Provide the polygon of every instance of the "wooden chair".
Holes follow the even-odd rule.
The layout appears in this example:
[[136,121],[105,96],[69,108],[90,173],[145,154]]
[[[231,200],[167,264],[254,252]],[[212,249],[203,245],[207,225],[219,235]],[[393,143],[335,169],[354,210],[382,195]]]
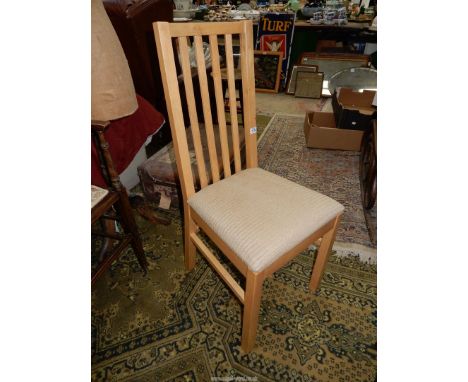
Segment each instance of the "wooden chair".
[[[92,227],[99,219],[102,223],[102,230],[93,229],[92,234],[104,237],[105,239],[101,253],[101,260],[92,274],[91,281],[92,285],[96,282],[99,277],[107,270],[115,259],[130,245],[131,245],[137,259],[142,269],[146,274],[148,265],[136,223],[133,216],[127,192],[120,182],[119,176],[114,167],[112,159],[108,149],[108,144],[103,133],[110,122],[100,122],[94,121],[92,124],[92,132],[99,155],[104,177],[108,183],[108,190],[94,186],[91,187],[92,195],[92,210],[91,223]],[[119,222],[123,230],[123,234],[115,231],[115,220]],[[108,240],[115,240],[118,244],[112,245]]]
[[[155,33],[158,54],[183,197],[185,261],[186,269],[191,270],[195,265],[196,248],[205,257],[244,305],[241,347],[246,352],[251,351],[255,343],[263,280],[282,266],[321,237],[321,243],[311,276],[310,289],[314,292],[318,286],[334,241],[337,226],[344,208],[341,204],[328,197],[258,168],[257,162],[254,67],[252,21],[222,23],[175,23],[157,22],[153,24]],[[212,184],[208,184],[207,170],[200,141],[200,134],[193,93],[193,86],[187,49],[189,36],[194,40],[208,146]],[[176,44],[180,47],[182,71],[201,188],[196,193],[183,117],[173,48]],[[232,43],[233,35],[240,35],[240,48],[245,144],[245,161],[241,161],[238,127]],[[215,97],[218,114],[218,125],[221,143],[216,146],[209,99],[213,96],[208,93],[202,46],[203,37],[210,42]],[[246,278],[245,290],[238,284],[197,234],[200,229],[216,244],[230,261]],[[231,121],[229,133],[226,126],[218,44],[218,36],[223,36],[225,41]],[[229,160],[229,150],[227,136],[230,132],[234,153],[234,163],[231,171]],[[222,174],[217,158],[221,150]]]

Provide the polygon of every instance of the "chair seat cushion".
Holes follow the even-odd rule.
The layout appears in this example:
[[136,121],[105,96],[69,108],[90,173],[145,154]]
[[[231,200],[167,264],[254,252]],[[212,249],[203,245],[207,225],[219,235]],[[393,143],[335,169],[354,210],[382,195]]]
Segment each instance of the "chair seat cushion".
[[318,229],[344,210],[341,204],[326,196],[259,168],[251,168],[243,171],[208,186],[189,198],[188,204],[208,225],[243,261],[251,271],[258,272],[263,270]]

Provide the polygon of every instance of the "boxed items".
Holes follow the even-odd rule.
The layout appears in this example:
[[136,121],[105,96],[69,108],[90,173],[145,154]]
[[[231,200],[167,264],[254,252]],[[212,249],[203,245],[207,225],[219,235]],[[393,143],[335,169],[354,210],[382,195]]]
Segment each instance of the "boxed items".
[[304,132],[307,147],[323,149],[330,149],[356,151],[360,151],[361,142],[364,132],[359,130],[352,130],[336,128],[334,114],[325,112],[308,112],[306,115],[304,125]]
[[377,110],[375,99],[376,99],[376,91],[365,90],[361,92],[348,88],[337,88],[333,95],[332,102],[333,110],[335,117],[336,127],[343,129],[364,130],[369,130],[371,120],[376,118]]

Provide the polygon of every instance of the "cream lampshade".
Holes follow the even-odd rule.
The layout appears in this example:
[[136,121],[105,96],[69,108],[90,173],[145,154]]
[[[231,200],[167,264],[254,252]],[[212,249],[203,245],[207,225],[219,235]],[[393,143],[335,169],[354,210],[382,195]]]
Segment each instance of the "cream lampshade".
[[125,55],[116,33],[107,14],[103,5],[102,0],[91,0],[92,24],[92,98],[91,119],[105,121],[117,119],[134,113],[138,107],[134,85]]

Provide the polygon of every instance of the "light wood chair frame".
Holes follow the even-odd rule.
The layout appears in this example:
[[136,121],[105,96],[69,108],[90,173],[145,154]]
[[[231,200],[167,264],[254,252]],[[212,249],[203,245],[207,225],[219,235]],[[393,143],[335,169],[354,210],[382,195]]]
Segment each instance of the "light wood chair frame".
[[[220,70],[220,60],[218,46],[218,36],[223,34],[225,40],[232,141],[234,153],[233,173],[241,172],[243,163],[248,168],[258,167],[256,133],[256,117],[253,42],[252,21],[217,23],[177,23],[157,22],[153,23],[158,55],[174,147],[178,172],[183,196],[184,220],[184,249],[186,269],[190,271],[195,267],[197,248],[244,305],[242,328],[241,348],[246,352],[251,352],[255,343],[263,281],[270,275],[282,267],[298,254],[321,238],[321,242],[310,280],[310,290],[316,292],[332,248],[340,215],[335,217],[283,255],[261,272],[253,272],[237,255],[203,220],[188,204],[188,199],[195,193],[194,178],[192,171],[183,116],[174,51],[174,46],[179,46],[180,64],[184,81],[185,91],[201,189],[209,185],[206,171],[194,98],[193,86],[188,53],[188,38],[192,38],[196,51],[197,67],[200,86],[211,171],[211,178],[213,183],[232,175],[231,170]],[[239,145],[239,139],[232,44],[232,35],[240,35],[240,55],[243,90],[245,149],[245,161],[241,161],[241,149]],[[222,165],[222,170],[218,163],[209,98],[206,69],[202,46],[202,36],[208,36],[210,45],[212,71],[218,116]],[[198,235],[200,229],[212,240],[229,260],[246,278],[245,290],[240,286]],[[176,44],[172,41],[173,37],[177,40]]]

